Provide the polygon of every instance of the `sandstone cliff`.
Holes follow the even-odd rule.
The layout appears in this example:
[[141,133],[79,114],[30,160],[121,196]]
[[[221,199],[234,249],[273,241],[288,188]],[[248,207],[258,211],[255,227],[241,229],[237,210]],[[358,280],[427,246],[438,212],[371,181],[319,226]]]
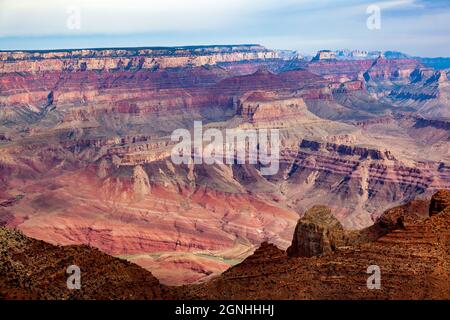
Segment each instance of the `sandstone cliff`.
[[148,69],[152,70],[190,66],[212,65],[222,62],[234,62],[246,60],[269,59],[279,58],[278,53],[257,45],[244,45],[240,46],[209,46],[187,47],[159,48],[102,49],[91,49],[48,51],[20,51],[10,52],[6,51],[0,52],[0,73],[19,72],[31,73],[55,71],[87,71],[91,70],[114,71],[126,70],[137,71],[143,69]]

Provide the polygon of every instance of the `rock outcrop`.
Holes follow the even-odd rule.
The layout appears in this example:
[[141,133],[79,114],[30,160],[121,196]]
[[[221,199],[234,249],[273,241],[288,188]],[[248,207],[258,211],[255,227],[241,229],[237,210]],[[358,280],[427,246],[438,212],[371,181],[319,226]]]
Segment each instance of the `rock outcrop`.
[[441,190],[434,194],[433,196],[430,203],[430,215],[435,215],[441,212],[447,208],[450,208],[450,190]]
[[312,61],[316,61],[331,60],[336,59],[336,54],[334,51],[326,50],[320,50],[316,55],[312,60]]
[[288,255],[296,257],[300,256],[307,257],[317,256],[330,253],[340,246],[344,246],[346,241],[344,229],[341,224],[332,214],[329,208],[322,206],[315,206],[306,212],[302,219],[300,219],[295,229],[292,244],[287,250]]

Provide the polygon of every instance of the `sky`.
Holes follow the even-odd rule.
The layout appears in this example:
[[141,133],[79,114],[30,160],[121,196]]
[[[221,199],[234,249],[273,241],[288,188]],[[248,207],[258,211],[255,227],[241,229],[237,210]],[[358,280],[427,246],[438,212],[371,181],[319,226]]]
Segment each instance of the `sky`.
[[390,50],[401,51],[412,55],[433,57],[442,56],[450,57],[450,0],[385,0],[379,1],[355,0],[124,0],[0,0],[0,50],[127,47],[233,44],[260,44],[272,49],[284,49],[295,50],[305,54],[312,54],[321,49],[333,49]]

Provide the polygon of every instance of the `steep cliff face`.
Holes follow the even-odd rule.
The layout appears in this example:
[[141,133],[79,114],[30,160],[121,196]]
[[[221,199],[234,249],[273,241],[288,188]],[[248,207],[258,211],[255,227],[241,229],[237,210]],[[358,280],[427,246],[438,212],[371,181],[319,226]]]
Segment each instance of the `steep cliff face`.
[[[235,101],[252,92],[270,91],[279,92],[309,101],[333,102],[333,95],[347,95],[365,91],[362,77],[352,73],[345,77],[346,69],[355,70],[358,74],[368,69],[367,62],[357,61],[334,64],[311,64],[305,67],[323,77],[301,69],[289,70],[292,66],[285,66],[286,62],[263,48],[239,47],[234,49],[226,48],[217,48],[206,51],[173,50],[168,53],[150,51],[119,51],[111,50],[80,53],[60,52],[61,57],[57,59],[49,53],[22,53],[26,56],[16,57],[16,53],[5,53],[3,64],[8,65],[13,72],[3,71],[0,78],[0,88],[3,94],[0,98],[1,111],[0,119],[11,122],[35,122],[50,114],[61,117],[68,123],[82,122],[86,125],[91,124],[91,118],[100,119],[112,114],[144,115],[149,114],[159,117],[188,116],[195,112],[202,115],[231,116],[236,107]],[[224,54],[237,55],[224,64],[220,60],[211,62],[200,60],[196,63],[185,61],[176,66],[168,66],[153,68],[142,66],[142,68],[126,67],[125,63],[113,68],[103,67],[64,68],[57,66],[37,72],[22,70],[21,66],[14,65],[14,60],[21,63],[38,61],[48,67],[55,61],[72,62],[82,58],[99,60],[105,65],[110,56],[142,56],[149,55],[154,59],[169,55],[170,59],[198,59],[203,53],[209,56]],[[390,62],[385,68],[391,73],[407,67],[407,62]],[[242,56],[244,54],[256,54],[256,57]],[[270,66],[266,61],[272,61]]]
[[435,215],[450,207],[450,190],[440,190],[440,191],[433,195],[430,205],[430,215]]
[[345,240],[344,229],[340,223],[332,214],[329,208],[322,206],[315,206],[307,211],[297,225],[294,234],[292,245],[288,248],[287,252],[289,256],[294,256],[310,257],[330,253],[340,246],[344,246]]
[[450,112],[448,106],[450,99],[450,83],[445,71],[437,71],[419,68],[417,68],[411,76],[411,82],[404,86],[395,88],[390,92],[389,97],[395,101],[399,105],[407,105],[415,107],[419,115],[424,118],[440,121],[450,121]]
[[7,73],[11,72],[30,73],[56,71],[60,72],[67,71],[88,71],[92,70],[103,71],[122,71],[126,70],[135,71],[146,69],[152,70],[192,66],[213,65],[223,62],[235,62],[247,60],[270,59],[280,58],[278,53],[257,45],[243,45],[241,46],[209,46],[169,48],[92,49],[49,51],[30,51],[0,52],[0,73]]
[[[100,300],[119,299],[161,299],[163,295],[163,287],[151,273],[129,262],[109,256],[95,249],[85,246],[72,246],[66,247],[54,246],[39,240],[32,239],[15,230],[0,228],[0,299],[14,299],[67,300],[82,299],[89,300],[96,299]],[[72,265],[78,266],[81,271],[81,290],[70,290],[67,286],[67,280],[69,276],[66,271]]]

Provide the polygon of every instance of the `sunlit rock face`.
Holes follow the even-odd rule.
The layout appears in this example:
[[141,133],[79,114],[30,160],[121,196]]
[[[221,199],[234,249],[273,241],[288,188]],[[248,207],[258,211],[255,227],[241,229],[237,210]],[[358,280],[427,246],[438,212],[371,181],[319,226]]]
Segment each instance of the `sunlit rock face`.
[[[148,269],[165,284],[180,284],[206,280],[240,262],[266,240],[284,249],[290,246],[298,219],[314,205],[325,204],[344,230],[358,230],[372,225],[384,210],[416,198],[429,198],[437,189],[449,189],[449,123],[444,115],[448,81],[445,75],[425,68],[414,60],[373,59],[352,61],[319,60],[313,62],[280,56],[278,52],[254,45],[246,46],[48,51],[44,52],[0,52],[0,224],[23,230],[26,235],[56,244],[88,244],[108,253],[133,261]],[[205,128],[228,129],[278,129],[280,139],[279,170],[272,176],[261,175],[261,164],[173,164],[170,156],[176,142],[170,139],[175,129],[193,129],[194,121],[202,120]]]

